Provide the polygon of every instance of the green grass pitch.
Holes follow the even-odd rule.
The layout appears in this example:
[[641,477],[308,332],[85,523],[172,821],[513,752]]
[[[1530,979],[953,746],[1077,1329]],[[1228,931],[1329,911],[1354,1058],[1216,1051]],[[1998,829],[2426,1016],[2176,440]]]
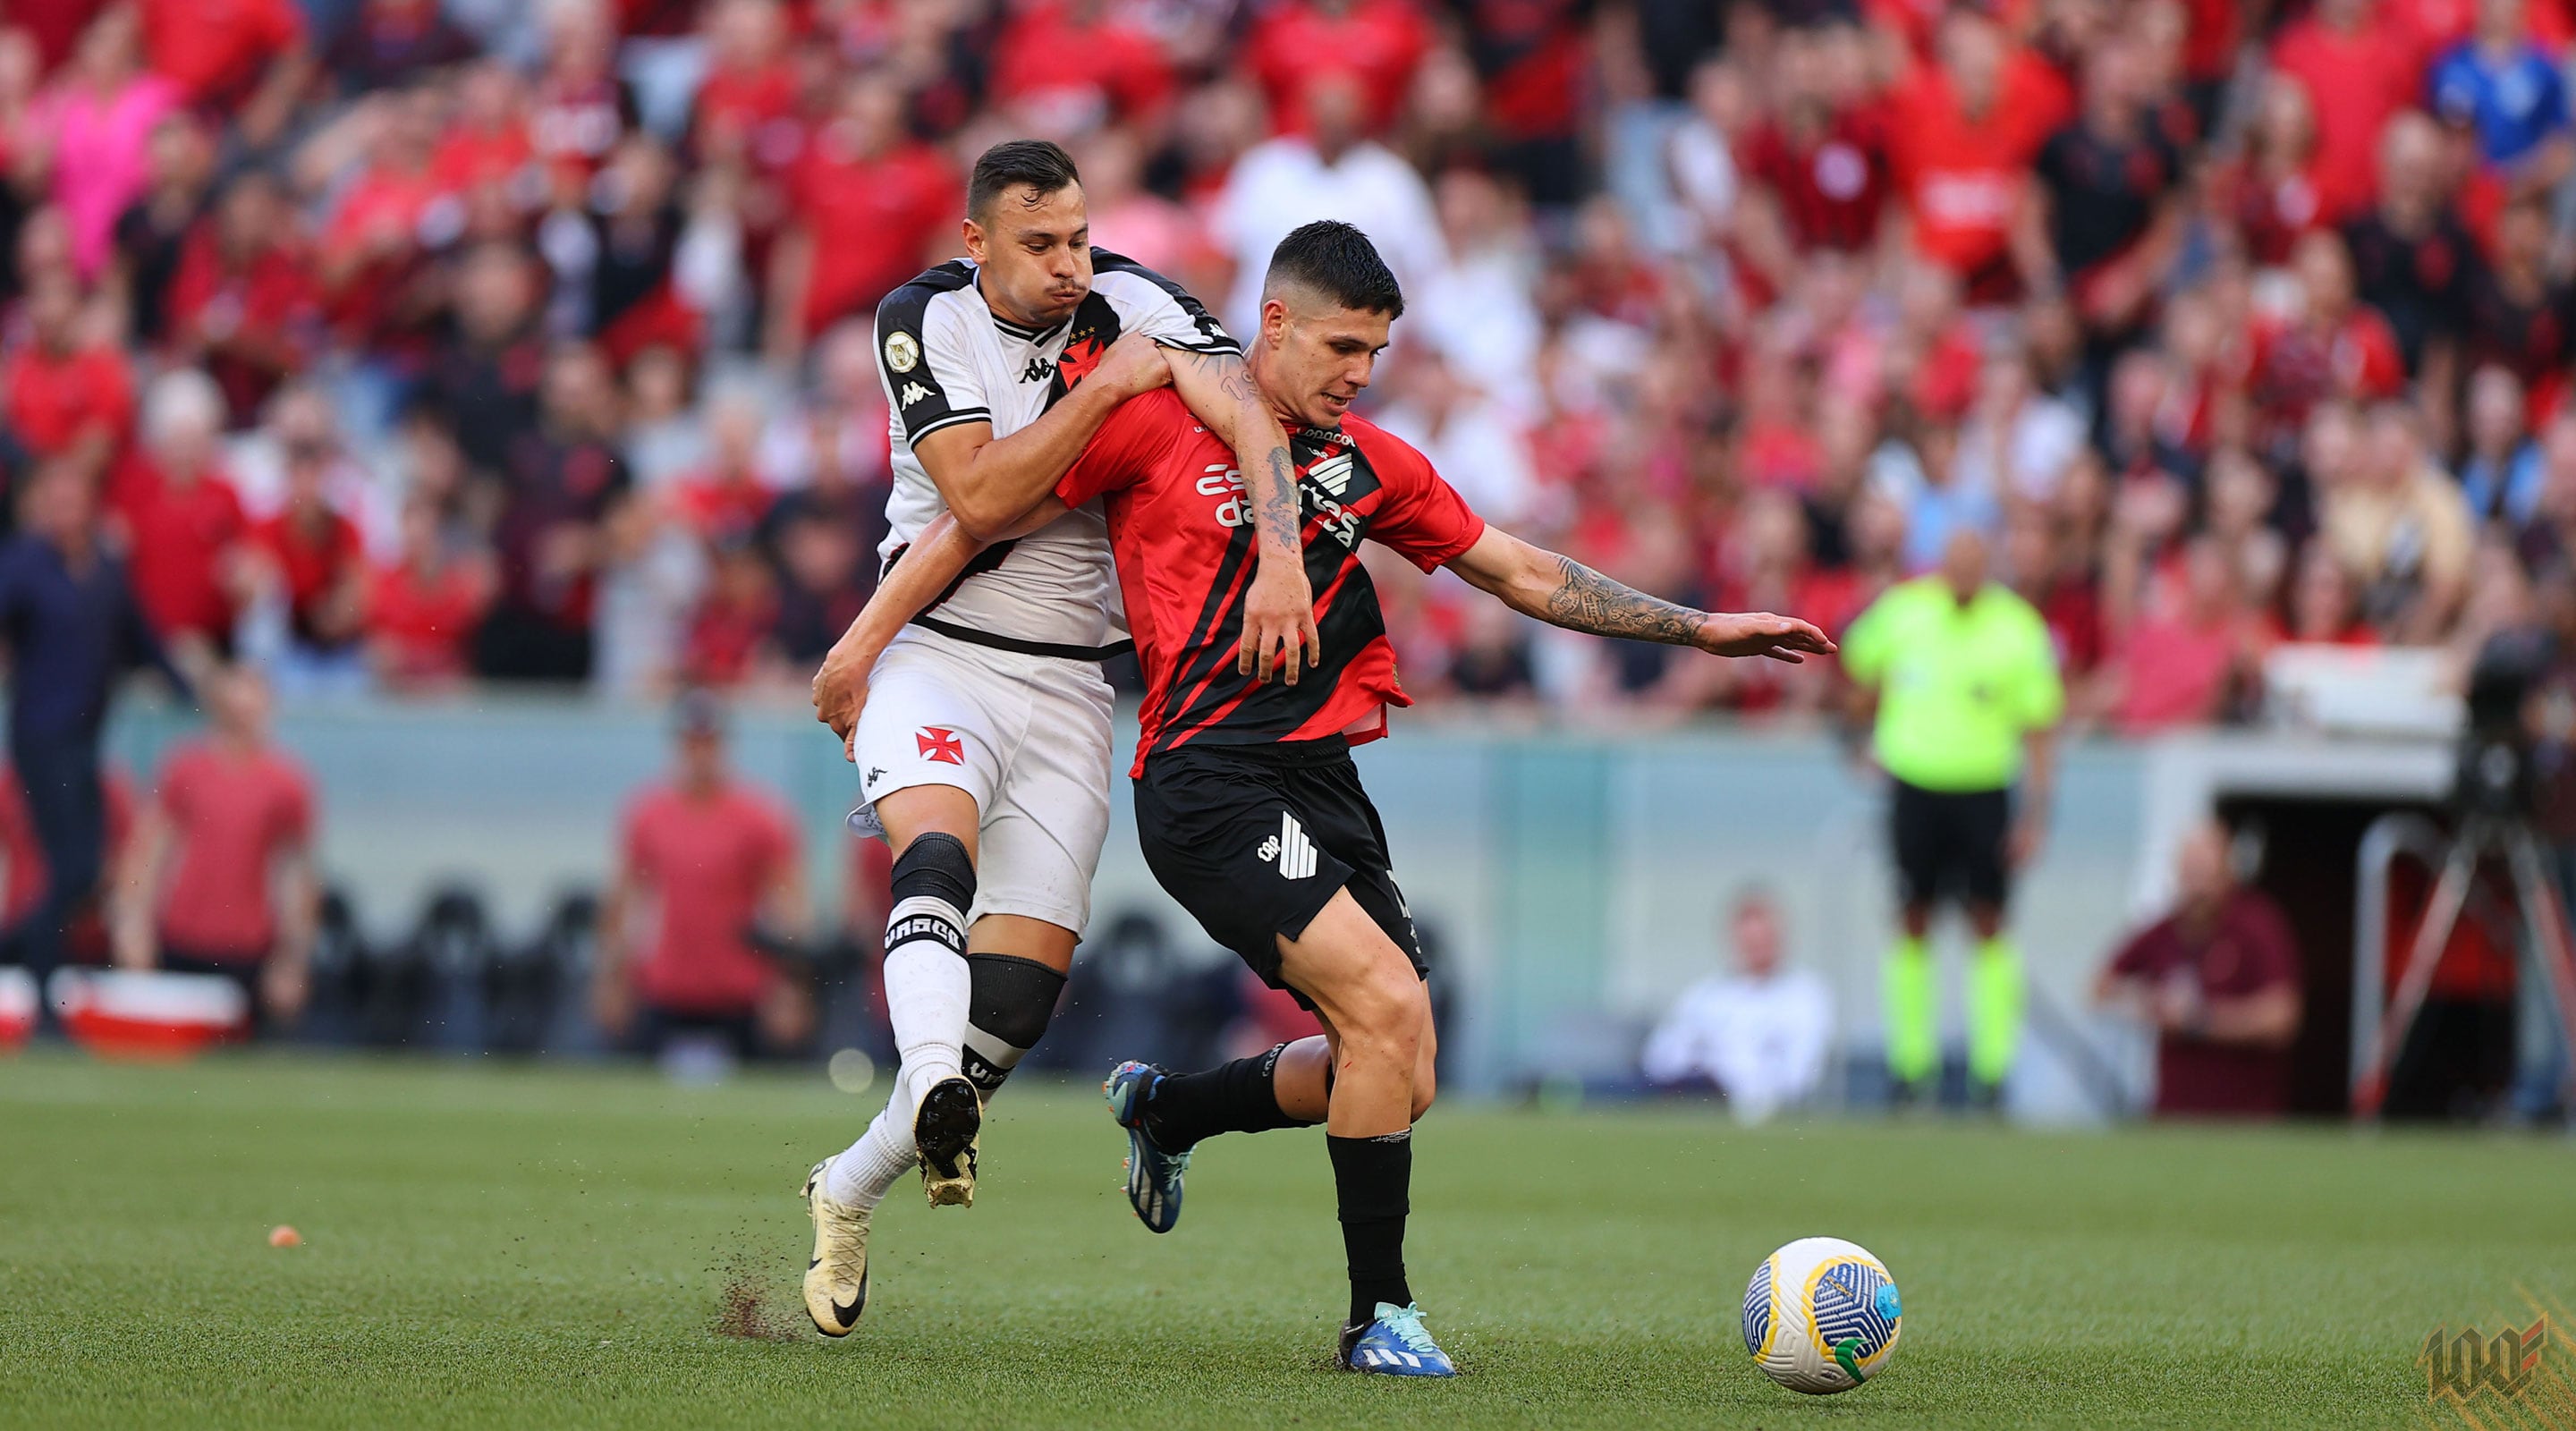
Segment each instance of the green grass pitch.
[[[979,1207],[931,1212],[908,1180],[880,1216],[873,1303],[856,1336],[832,1345],[804,1330],[794,1290],[809,1240],[795,1188],[808,1162],[853,1136],[874,1104],[807,1077],[747,1077],[711,1091],[670,1087],[641,1072],[238,1056],[177,1068],[105,1067],[59,1053],[0,1062],[0,1426],[137,1426],[1116,1427],[2364,1427],[2426,1422],[2417,1351],[2430,1329],[2576,1301],[2576,1167],[2566,1140],[2294,1130],[2029,1134],[1976,1125],[1829,1123],[1743,1133],[1699,1111],[1439,1109],[1419,1132],[1410,1256],[1415,1288],[1468,1375],[1448,1384],[1362,1379],[1324,1366],[1344,1287],[1321,1135],[1290,1131],[1211,1144],[1191,1174],[1188,1216],[1170,1237],[1143,1232],[1117,1191],[1121,1143],[1089,1089],[1014,1087],[988,1127]],[[1738,1305],[1751,1267],[1777,1243],[1818,1232],[1860,1240],[1891,1265],[1905,1296],[1905,1338],[1880,1378],[1842,1397],[1802,1399],[1760,1378],[1738,1340]],[[299,1227],[305,1246],[271,1250],[275,1223]]]

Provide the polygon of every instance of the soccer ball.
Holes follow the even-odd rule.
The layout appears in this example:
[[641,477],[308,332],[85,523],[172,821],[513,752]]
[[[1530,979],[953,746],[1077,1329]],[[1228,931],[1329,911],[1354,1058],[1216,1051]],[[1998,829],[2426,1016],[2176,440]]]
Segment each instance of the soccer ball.
[[1884,1368],[1900,1336],[1902,1309],[1896,1285],[1884,1265],[1861,1246],[1840,1239],[1816,1237],[1796,1240],[1778,1249],[1755,1270],[1746,1294],[1743,1322],[1744,1341],[1757,1366],[1779,1385],[1804,1393],[1820,1395],[1849,1390]]

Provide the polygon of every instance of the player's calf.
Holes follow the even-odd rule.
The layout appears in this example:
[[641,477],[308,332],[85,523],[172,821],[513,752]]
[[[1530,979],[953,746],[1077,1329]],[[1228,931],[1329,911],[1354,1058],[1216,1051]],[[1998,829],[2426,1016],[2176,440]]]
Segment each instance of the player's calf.
[[932,1205],[972,1205],[975,1145],[980,1129],[980,1096],[961,1071],[962,1045],[971,1002],[971,971],[967,957],[967,915],[974,901],[975,867],[962,839],[935,829],[914,837],[897,857],[890,882],[894,905],[888,924],[884,976],[888,1010],[901,1061],[901,1088],[916,1101],[913,1123],[927,1192]]

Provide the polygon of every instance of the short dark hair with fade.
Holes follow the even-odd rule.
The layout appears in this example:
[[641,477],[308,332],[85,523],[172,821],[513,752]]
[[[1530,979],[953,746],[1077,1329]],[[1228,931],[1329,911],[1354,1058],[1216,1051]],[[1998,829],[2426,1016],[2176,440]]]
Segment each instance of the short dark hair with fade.
[[1285,283],[1303,287],[1352,310],[1386,314],[1391,320],[1402,316],[1405,305],[1399,284],[1366,234],[1355,225],[1335,220],[1318,220],[1295,229],[1275,248],[1265,280],[1265,297]]
[[1079,175],[1073,160],[1061,146],[1043,139],[1008,140],[988,148],[977,160],[970,179],[967,201],[967,216],[981,224],[987,217],[995,200],[1014,186],[1028,186],[1040,197],[1049,196],[1079,182]]

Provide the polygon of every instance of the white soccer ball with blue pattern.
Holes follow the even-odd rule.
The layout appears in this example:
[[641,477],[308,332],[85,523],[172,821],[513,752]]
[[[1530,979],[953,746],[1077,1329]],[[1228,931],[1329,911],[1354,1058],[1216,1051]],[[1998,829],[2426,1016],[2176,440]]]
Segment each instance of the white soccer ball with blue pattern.
[[1756,1269],[1745,1297],[1743,1330],[1746,1346],[1760,1369],[1778,1384],[1803,1393],[1822,1395],[1849,1390],[1876,1375],[1888,1362],[1901,1332],[1902,1303],[1886,1266],[1862,1247],[1844,1240],[1818,1237],[1794,1241],[1778,1249]]

